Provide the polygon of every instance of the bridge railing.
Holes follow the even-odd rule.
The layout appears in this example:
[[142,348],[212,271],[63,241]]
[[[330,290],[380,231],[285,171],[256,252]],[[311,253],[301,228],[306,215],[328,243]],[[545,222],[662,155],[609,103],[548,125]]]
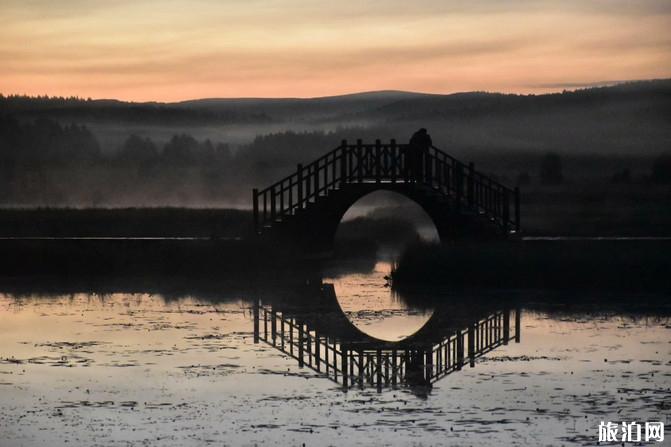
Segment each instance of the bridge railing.
[[254,220],[257,234],[264,228],[299,212],[322,197],[349,184],[362,183],[417,183],[452,198],[456,207],[472,210],[487,215],[505,230],[519,232],[520,224],[519,201],[519,189],[511,189],[475,170],[473,163],[467,165],[434,146],[424,153],[418,153],[407,144],[398,144],[393,140],[383,144],[379,139],[373,144],[365,144],[359,139],[354,145],[343,140],[341,145],[307,165],[297,165],[296,172],[262,190],[253,189]]
[[484,318],[474,321],[465,328],[454,331],[433,343],[415,346],[406,346],[399,342],[396,349],[393,342],[383,342],[377,347],[342,343],[337,336],[323,334],[305,322],[257,301],[254,305],[254,343],[262,341],[298,361],[299,367],[307,367],[339,384],[344,388],[372,386],[381,391],[383,387],[403,385],[410,385],[414,382],[433,383],[467,365],[474,368],[476,359],[513,340],[520,342],[520,309],[516,310],[512,320],[510,309],[496,311]]
[[519,211],[520,195],[518,188],[512,189],[503,185],[491,177],[476,171],[474,163],[465,164],[439,149],[432,146],[424,157],[419,157],[421,166],[415,176],[420,178],[421,182],[454,198],[456,206],[475,210],[489,216],[501,227],[508,231],[512,230],[518,233],[520,228],[520,215]]

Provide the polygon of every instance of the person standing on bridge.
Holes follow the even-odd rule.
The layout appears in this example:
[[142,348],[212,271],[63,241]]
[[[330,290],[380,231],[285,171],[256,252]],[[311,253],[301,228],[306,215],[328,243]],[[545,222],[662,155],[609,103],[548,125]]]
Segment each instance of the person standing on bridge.
[[411,136],[409,143],[408,153],[406,153],[406,168],[409,168],[411,179],[417,182],[424,180],[425,169],[428,158],[429,150],[432,146],[432,139],[425,128],[421,128]]

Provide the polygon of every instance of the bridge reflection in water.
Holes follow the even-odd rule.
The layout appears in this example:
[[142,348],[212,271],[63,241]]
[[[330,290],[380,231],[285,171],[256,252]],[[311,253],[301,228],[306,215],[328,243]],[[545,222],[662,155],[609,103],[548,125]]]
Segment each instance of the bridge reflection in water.
[[490,303],[467,303],[439,305],[423,327],[407,338],[394,342],[376,339],[356,328],[339,308],[332,284],[321,284],[313,288],[313,299],[285,300],[279,302],[256,300],[253,307],[254,323],[254,343],[262,341],[298,361],[299,367],[307,367],[341,385],[345,390],[351,387],[376,387],[379,392],[386,387],[431,387],[435,382],[465,366],[474,367],[476,359],[512,340],[520,343],[520,309],[496,308]]

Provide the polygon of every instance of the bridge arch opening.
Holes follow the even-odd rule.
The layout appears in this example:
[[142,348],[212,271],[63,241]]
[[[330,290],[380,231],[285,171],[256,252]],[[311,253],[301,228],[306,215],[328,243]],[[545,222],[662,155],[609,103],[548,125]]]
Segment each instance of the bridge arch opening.
[[438,230],[430,215],[415,201],[399,192],[379,190],[364,195],[355,200],[342,214],[335,231],[334,246],[336,253],[347,253],[350,249],[356,258],[356,249],[370,255],[371,246],[362,250],[362,245],[375,244],[375,261],[370,271],[339,274],[325,280],[334,285],[338,304],[351,323],[362,332],[376,339],[387,341],[400,341],[420,330],[432,316],[433,308],[419,308],[409,304],[394,293],[388,283],[393,263],[404,248],[420,239],[433,242],[440,242]]
[[384,260],[391,260],[406,246],[420,239],[429,242],[440,242],[440,236],[436,225],[429,214],[417,202],[398,192],[383,190],[379,190],[365,195],[359,198],[347,208],[337,224],[334,235],[334,244],[337,249],[346,250],[347,246],[358,243],[376,244],[379,250],[378,254]]

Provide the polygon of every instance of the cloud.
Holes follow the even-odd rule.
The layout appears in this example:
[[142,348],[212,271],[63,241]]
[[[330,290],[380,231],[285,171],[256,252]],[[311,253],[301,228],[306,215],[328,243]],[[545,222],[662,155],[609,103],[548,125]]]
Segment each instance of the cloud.
[[104,2],[83,0],[3,0],[0,22],[0,74],[4,89],[54,94],[81,94],[104,97],[153,93],[167,96],[144,99],[173,99],[190,91],[212,96],[234,92],[238,95],[325,95],[355,89],[393,88],[440,92],[476,89],[499,90],[575,88],[584,84],[570,80],[651,78],[671,71],[671,32],[668,27],[671,4],[668,0],[480,0],[462,1],[430,0],[411,2],[396,0],[341,1],[309,0],[119,0]]

